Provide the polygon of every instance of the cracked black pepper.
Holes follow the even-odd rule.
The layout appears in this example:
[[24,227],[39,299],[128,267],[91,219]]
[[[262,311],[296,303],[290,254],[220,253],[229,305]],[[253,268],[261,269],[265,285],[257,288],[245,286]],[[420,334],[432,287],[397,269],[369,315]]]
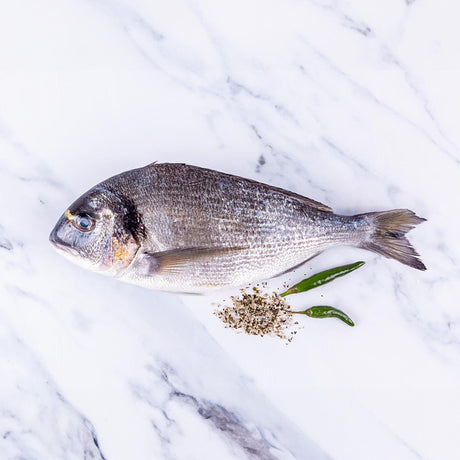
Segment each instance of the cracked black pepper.
[[225,327],[243,331],[248,334],[260,336],[277,336],[288,343],[291,342],[298,330],[291,330],[297,327],[298,322],[293,320],[293,313],[284,299],[274,292],[271,294],[262,292],[255,286],[250,293],[241,289],[241,295],[231,297],[232,306],[219,305],[214,314],[223,321]]

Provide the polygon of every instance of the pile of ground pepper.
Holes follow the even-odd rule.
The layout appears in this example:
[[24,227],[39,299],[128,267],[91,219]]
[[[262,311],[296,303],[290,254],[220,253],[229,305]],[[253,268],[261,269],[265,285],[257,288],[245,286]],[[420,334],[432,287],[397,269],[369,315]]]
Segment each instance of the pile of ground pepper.
[[224,322],[226,328],[232,328],[237,330],[241,330],[248,334],[262,336],[267,335],[272,336],[276,336],[284,340],[289,344],[298,330],[291,330],[297,328],[298,322],[293,320],[293,313],[284,299],[274,292],[271,294],[265,292],[261,292],[257,287],[253,287],[251,291],[241,289],[241,295],[231,297],[232,306],[220,305],[213,313]]

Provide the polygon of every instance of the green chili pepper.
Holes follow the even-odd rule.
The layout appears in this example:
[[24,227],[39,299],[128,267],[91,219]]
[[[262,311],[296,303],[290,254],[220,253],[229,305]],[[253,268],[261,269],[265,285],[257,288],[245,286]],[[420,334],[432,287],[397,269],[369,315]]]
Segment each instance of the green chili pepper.
[[330,269],[316,274],[302,281],[291,287],[284,292],[279,295],[283,297],[291,294],[303,292],[317,287],[332,281],[337,278],[345,275],[351,272],[364,265],[365,261],[359,261],[354,263]]
[[304,314],[310,317],[315,318],[322,318],[335,317],[339,319],[345,323],[350,326],[354,326],[354,322],[352,321],[350,317],[340,310],[333,307],[327,306],[313,306],[304,311],[295,311],[292,313]]

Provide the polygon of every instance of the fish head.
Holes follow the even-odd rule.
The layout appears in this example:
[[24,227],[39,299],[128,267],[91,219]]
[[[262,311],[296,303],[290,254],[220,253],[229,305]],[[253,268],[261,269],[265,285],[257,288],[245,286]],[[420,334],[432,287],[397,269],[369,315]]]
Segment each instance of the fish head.
[[127,208],[119,197],[109,191],[95,187],[72,203],[59,219],[49,236],[50,242],[59,252],[74,263],[90,270],[104,272],[113,276],[119,275],[122,271],[128,267],[134,258],[140,245],[127,224]]

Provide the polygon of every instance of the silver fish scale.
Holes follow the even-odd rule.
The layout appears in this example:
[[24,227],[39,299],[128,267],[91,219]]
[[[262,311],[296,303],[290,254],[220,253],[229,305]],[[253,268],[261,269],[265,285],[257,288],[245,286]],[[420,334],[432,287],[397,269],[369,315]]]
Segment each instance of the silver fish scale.
[[204,287],[242,284],[274,276],[297,265],[326,248],[336,244],[353,244],[367,235],[368,227],[364,219],[335,215],[322,205],[295,194],[250,180],[205,169],[181,164],[154,164],[118,175],[100,184],[114,193],[129,197],[135,205],[147,231],[146,238],[141,241],[142,252],[154,253],[181,248],[238,248],[238,250],[194,260],[183,270],[161,270],[153,277],[142,272],[140,261],[135,261],[122,277],[131,282],[158,289],[199,291]]

